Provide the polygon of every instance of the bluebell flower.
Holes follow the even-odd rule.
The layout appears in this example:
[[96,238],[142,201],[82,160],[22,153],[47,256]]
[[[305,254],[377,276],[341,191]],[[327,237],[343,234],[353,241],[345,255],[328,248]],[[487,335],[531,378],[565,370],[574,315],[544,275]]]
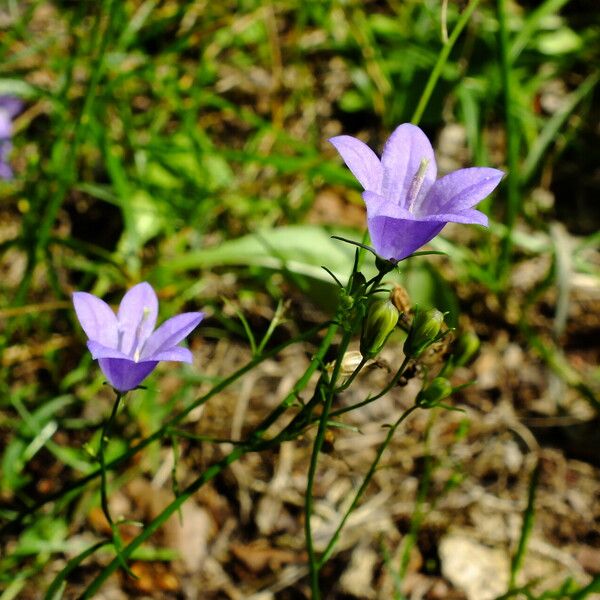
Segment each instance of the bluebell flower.
[[8,163],[8,157],[12,147],[12,121],[17,114],[22,110],[22,102],[17,98],[10,96],[0,96],[0,179],[11,179],[13,175],[12,169]]
[[150,284],[143,282],[133,287],[124,295],[116,315],[107,303],[94,295],[84,292],[74,292],[73,297],[74,306],[79,322],[89,339],[87,345],[94,359],[98,359],[101,368],[108,381],[117,391],[124,393],[137,387],[154,369],[160,361],[192,362],[192,353],[178,344],[203,320],[204,313],[198,312],[183,313],[167,320],[155,330],[158,311],[158,299]]
[[380,160],[368,146],[356,138],[345,135],[334,137],[329,140],[335,147],[364,189],[363,198],[366,204],[369,232],[374,249],[380,257],[395,262],[404,259],[437,235],[447,222],[474,223],[487,226],[488,220],[485,214],[473,208],[496,188],[503,176],[503,172],[493,168],[477,167],[457,170],[437,180],[437,166],[431,144],[421,129],[414,125],[405,123],[396,128],[386,143]]

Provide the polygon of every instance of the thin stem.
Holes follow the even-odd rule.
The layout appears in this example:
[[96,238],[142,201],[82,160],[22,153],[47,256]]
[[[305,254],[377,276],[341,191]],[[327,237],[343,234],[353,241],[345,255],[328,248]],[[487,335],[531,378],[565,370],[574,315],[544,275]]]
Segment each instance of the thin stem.
[[515,585],[517,576],[522,566],[525,556],[528,542],[534,525],[535,509],[535,499],[539,481],[540,471],[540,464],[538,463],[535,467],[530,481],[528,493],[528,501],[524,516],[519,540],[517,549],[512,559],[511,564],[509,590],[513,589]]
[[411,120],[413,124],[417,125],[421,119],[452,49],[458,38],[478,4],[481,0],[472,0],[461,14],[453,30],[445,44],[444,44],[428,80]]
[[336,395],[337,394],[347,389],[352,384],[356,377],[360,372],[368,361],[368,358],[362,357],[359,363],[352,373],[344,383],[335,390]]
[[384,441],[379,447],[376,456],[363,480],[363,481],[352,502],[348,508],[326,547],[318,564],[320,570],[331,556],[340,536],[342,530],[347,520],[360,501],[369,484],[376,470],[382,456],[384,452],[390,443],[399,425],[419,407],[415,405],[405,411],[389,429],[388,433]]
[[107,491],[107,481],[105,457],[105,450],[109,435],[119,407],[120,402],[124,395],[117,391],[116,398],[110,416],[105,422],[102,429],[98,453],[98,459],[100,464],[101,486],[101,504],[103,512],[112,529],[114,525],[109,509]]
[[[164,510],[145,526],[144,530],[126,546],[122,549],[121,556],[126,559],[140,546],[173,514],[177,511],[184,502],[206,483],[215,477],[230,465],[238,460],[247,453],[263,447],[270,447],[274,446],[273,440],[265,442],[262,438],[270,426],[290,405],[290,401],[295,398],[301,389],[306,386],[317,367],[322,364],[323,358],[332,342],[338,326],[332,323],[305,373],[294,388],[270,415],[259,424],[251,435],[247,444],[237,446],[226,456],[217,463],[212,465],[178,495]],[[81,597],[83,599],[92,598],[106,580],[121,565],[119,557],[115,557],[100,573],[92,582]],[[168,426],[173,426],[172,419]],[[256,359],[248,364],[256,362]]]
[[[326,428],[326,421],[321,418],[319,422],[319,426],[312,452],[307,478],[307,484],[304,507],[305,525],[305,542],[308,556],[308,560],[310,572],[310,581],[312,596],[312,600],[319,600],[320,593],[318,577],[319,573],[318,563],[315,553],[312,531],[311,517],[313,513],[314,500],[313,491],[314,482],[318,461],[318,455],[317,446],[320,450],[323,442]],[[323,414],[329,411],[331,404],[325,396],[321,387],[319,392],[324,403]]]
[[[313,445],[307,480],[305,503],[305,534],[310,576],[310,581],[312,596],[312,600],[319,600],[320,596],[319,581],[319,564],[315,554],[311,523],[314,500],[313,493],[314,481],[318,464],[318,460],[324,441],[331,409],[336,390],[336,385],[343,357],[349,345],[352,334],[351,326],[344,333],[331,376],[327,386],[327,394],[322,389],[319,385],[319,393],[323,402],[323,407],[315,440]],[[319,382],[325,382],[323,378]]]
[[[122,556],[126,559],[162,526],[165,521],[179,510],[182,505],[199,489],[206,483],[214,478],[226,468],[244,455],[246,451],[242,446],[236,448],[219,462],[211,466],[199,477],[183,490],[179,496],[173,501],[155,518],[146,525],[141,533],[128,544],[122,551]],[[92,582],[81,596],[81,600],[93,598],[107,578],[115,571],[120,564],[119,560],[115,557]]]
[[[310,339],[317,333],[325,327],[330,327],[322,343],[331,342],[336,331],[331,331],[332,324],[326,322],[308,330],[296,337],[286,341],[261,356],[256,356],[242,367],[214,386],[205,394],[197,399],[180,412],[176,414],[152,434],[138,442],[128,450],[105,465],[106,471],[114,469],[154,442],[165,436],[171,428],[179,424],[194,409],[204,404],[216,395],[231,385],[262,362],[277,355],[284,349],[293,344]],[[58,491],[42,499],[27,509],[20,511],[18,515],[0,528],[0,536],[4,535],[11,529],[19,525],[28,516],[33,514],[48,503],[55,501],[81,488],[101,475],[101,468],[75,481]]]
[[335,417],[351,411],[369,404],[377,400],[383,396],[395,386],[403,374],[410,361],[410,357],[405,357],[400,367],[387,385],[379,392],[375,396],[371,396],[362,401],[333,411],[330,416]]
[[126,572],[133,576],[133,574],[127,565],[126,560],[122,555],[122,543],[119,531],[111,516],[108,503],[107,482],[107,478],[105,456],[106,445],[108,441],[112,426],[116,417],[121,399],[126,395],[116,390],[116,398],[110,416],[105,422],[102,429],[98,453],[98,459],[100,464],[101,486],[100,484],[101,498],[101,505],[103,513],[110,527],[112,534],[112,542],[116,552],[118,561]]

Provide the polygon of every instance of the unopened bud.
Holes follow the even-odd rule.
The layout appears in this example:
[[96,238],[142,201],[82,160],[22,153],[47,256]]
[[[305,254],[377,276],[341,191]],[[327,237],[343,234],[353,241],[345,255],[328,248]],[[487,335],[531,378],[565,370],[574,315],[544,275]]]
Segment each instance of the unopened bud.
[[436,377],[425,387],[417,395],[415,402],[419,407],[428,408],[438,405],[443,400],[452,394],[453,388],[449,380],[443,377]]
[[406,356],[415,358],[419,357],[428,346],[435,341],[440,332],[444,319],[444,314],[435,308],[424,311],[420,311],[417,307],[412,325],[404,345],[404,352]]
[[456,366],[463,366],[468,365],[479,349],[480,345],[480,341],[477,335],[471,331],[467,331],[461,335],[457,341],[455,351],[455,362]]
[[360,288],[366,284],[366,279],[364,275],[359,271],[352,275],[352,280],[350,288],[352,293],[358,292]]
[[399,316],[398,311],[390,300],[376,300],[370,306],[366,317],[363,322],[362,332],[360,346],[360,351],[364,358],[371,358],[377,355],[382,349],[390,335],[396,326]]

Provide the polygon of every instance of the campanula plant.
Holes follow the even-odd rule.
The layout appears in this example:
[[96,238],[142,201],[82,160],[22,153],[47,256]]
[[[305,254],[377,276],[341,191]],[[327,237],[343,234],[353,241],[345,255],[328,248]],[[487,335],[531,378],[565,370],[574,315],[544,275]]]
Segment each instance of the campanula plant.
[[427,137],[420,128],[408,122],[397,127],[386,143],[380,160],[366,144],[352,136],[342,135],[329,139],[364,189],[363,198],[367,208],[368,227],[372,243],[376,252],[381,258],[394,262],[400,261],[428,242],[440,232],[447,222],[472,223],[488,226],[487,216],[473,207],[493,191],[505,173],[494,168],[476,167],[457,170],[437,180],[437,167],[432,147]]
[[120,566],[130,572],[122,553],[122,542],[119,531],[110,513],[108,501],[107,474],[105,455],[107,441],[121,401],[128,392],[138,387],[145,378],[153,371],[160,361],[192,362],[192,352],[178,344],[200,323],[204,316],[201,312],[183,313],[167,320],[155,330],[158,312],[158,299],[152,286],[145,281],[134,286],[123,296],[116,315],[109,305],[95,295],[84,292],[74,292],[73,303],[79,321],[88,338],[87,345],[94,359],[98,360],[101,369],[116,393],[116,398],[110,415],[103,425],[97,454],[101,477],[101,504],[104,515],[112,530],[114,546]]
[[78,319],[88,338],[87,345],[94,359],[98,359],[100,367],[110,384],[120,393],[124,393],[137,387],[154,369],[160,361],[192,362],[192,353],[178,344],[202,321],[204,314],[200,312],[183,313],[167,320],[155,331],[158,309],[158,300],[156,294],[150,284],[143,282],[133,287],[124,295],[116,315],[107,303],[94,295],[84,292],[74,292],[73,301]]

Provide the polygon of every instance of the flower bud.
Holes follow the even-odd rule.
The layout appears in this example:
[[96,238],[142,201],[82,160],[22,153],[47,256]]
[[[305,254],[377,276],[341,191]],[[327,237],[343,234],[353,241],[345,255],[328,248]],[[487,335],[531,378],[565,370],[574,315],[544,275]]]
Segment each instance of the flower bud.
[[444,319],[444,314],[435,308],[424,311],[420,311],[417,307],[412,325],[404,345],[404,352],[407,357],[418,358],[428,346],[435,341],[441,329]]
[[463,366],[468,365],[479,349],[480,341],[477,335],[471,331],[467,331],[461,335],[457,341],[455,349],[455,366]]
[[364,319],[360,344],[360,351],[364,358],[371,358],[377,355],[382,349],[387,339],[394,329],[398,321],[399,315],[398,311],[390,300],[375,300],[370,306],[366,318]]
[[358,292],[360,288],[366,284],[366,279],[364,275],[359,271],[352,275],[352,280],[350,288],[351,288],[351,293],[354,293]]
[[435,406],[452,394],[453,388],[449,380],[443,377],[436,377],[425,387],[417,395],[415,402],[419,407],[428,408]]

